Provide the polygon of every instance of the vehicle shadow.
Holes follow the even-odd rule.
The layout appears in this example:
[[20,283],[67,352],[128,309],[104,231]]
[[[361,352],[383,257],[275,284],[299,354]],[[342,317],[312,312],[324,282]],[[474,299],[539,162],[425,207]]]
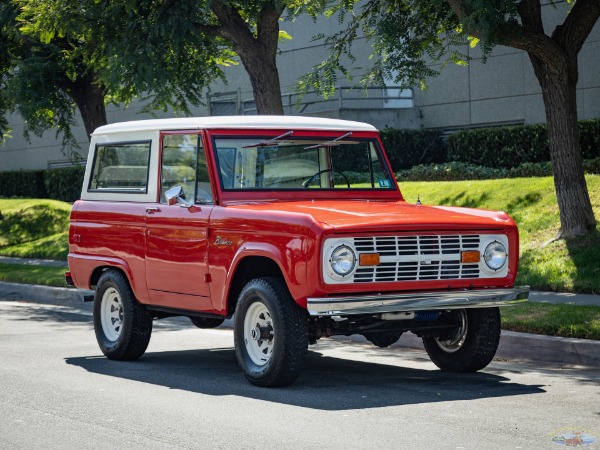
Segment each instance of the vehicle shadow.
[[443,373],[437,370],[425,370],[325,356],[317,351],[309,351],[304,372],[294,384],[288,387],[268,389],[254,386],[246,381],[237,365],[234,350],[230,348],[160,352],[148,352],[142,359],[132,362],[112,361],[100,356],[66,358],[66,362],[93,373],[122,378],[191,392],[217,396],[239,396],[319,410],[346,410],[429,403],[536,394],[545,392],[541,387],[515,383],[504,377],[488,373],[460,374]]

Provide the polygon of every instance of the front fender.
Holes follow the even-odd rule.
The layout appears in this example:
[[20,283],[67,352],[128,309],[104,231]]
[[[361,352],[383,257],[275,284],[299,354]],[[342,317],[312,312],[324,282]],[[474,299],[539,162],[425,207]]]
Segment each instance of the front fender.
[[284,247],[270,243],[260,242],[244,242],[235,252],[228,267],[209,266],[212,280],[211,287],[211,293],[214,308],[225,313],[227,309],[227,303],[235,276],[243,260],[249,257],[262,257],[270,260],[278,267],[293,298],[301,305],[306,306],[306,282],[307,272],[306,258],[303,251],[303,243],[301,238],[291,238]]

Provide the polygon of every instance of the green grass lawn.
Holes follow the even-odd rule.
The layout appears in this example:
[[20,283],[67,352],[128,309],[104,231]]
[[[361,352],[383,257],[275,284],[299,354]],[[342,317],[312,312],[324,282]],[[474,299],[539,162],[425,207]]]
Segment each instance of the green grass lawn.
[[501,308],[502,328],[506,330],[554,336],[600,340],[600,307],[594,306],[570,305],[542,303],[528,303],[509,307]]
[[[589,293],[600,294],[600,231],[581,239],[563,240],[548,243],[556,234],[560,226],[559,216],[552,177],[527,178],[473,181],[447,182],[398,182],[407,202],[415,203],[419,195],[423,204],[461,206],[502,210],[508,212],[518,224],[520,236],[520,265],[517,284],[528,285],[537,290]],[[589,193],[596,218],[600,220],[600,176],[596,175],[586,175]]]
[[66,260],[68,252],[68,237],[69,217],[71,205],[61,201],[34,199],[0,199],[0,255],[6,256]]
[[0,281],[4,281],[17,283],[32,284],[48,286],[67,287],[64,275],[67,269],[64,267],[53,267],[37,265],[3,264],[0,264]]

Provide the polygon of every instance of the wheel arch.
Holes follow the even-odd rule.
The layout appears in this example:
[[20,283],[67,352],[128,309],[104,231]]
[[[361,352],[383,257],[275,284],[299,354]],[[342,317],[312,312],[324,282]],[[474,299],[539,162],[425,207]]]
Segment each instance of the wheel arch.
[[103,273],[104,273],[108,270],[113,270],[118,272],[122,274],[129,285],[136,299],[139,299],[138,293],[136,291],[132,282],[132,278],[130,273],[126,266],[108,264],[104,264],[98,266],[94,268],[91,274],[89,283],[90,287],[95,288]]
[[227,315],[230,316],[234,313],[240,293],[247,282],[253,279],[261,277],[273,277],[282,279],[289,290],[289,285],[283,271],[278,263],[273,259],[267,256],[261,255],[247,255],[240,258],[235,268],[228,287],[227,296]]

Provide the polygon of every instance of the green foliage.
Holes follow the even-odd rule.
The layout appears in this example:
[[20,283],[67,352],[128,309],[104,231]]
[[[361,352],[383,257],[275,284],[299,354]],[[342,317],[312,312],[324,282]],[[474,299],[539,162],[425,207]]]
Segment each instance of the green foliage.
[[39,135],[52,128],[63,137],[63,145],[68,148],[78,147],[71,131],[78,107],[88,129],[107,123],[103,105],[109,102],[127,105],[135,98],[147,97],[146,111],[171,108],[177,113],[190,114],[189,105],[200,106],[205,89],[212,80],[223,76],[219,65],[232,62],[230,50],[224,48],[220,39],[203,35],[194,28],[194,22],[205,18],[207,12],[197,1],[173,2],[166,0],[147,2],[141,0],[106,2],[90,0],[9,0],[0,4],[0,40],[3,44],[0,54],[0,138],[7,131],[6,112],[18,112],[25,120],[25,137],[32,133]]
[[48,196],[48,198],[72,203],[80,198],[85,170],[85,165],[65,168],[55,169],[51,169],[44,171],[44,183]]
[[47,198],[48,195],[44,183],[44,171],[40,170],[32,170],[28,171],[22,171],[0,172],[0,197],[9,198],[17,197],[26,198]]
[[441,181],[478,180],[504,178],[508,177],[508,171],[501,169],[494,169],[475,165],[470,163],[452,162],[439,164],[418,165],[408,169],[396,171],[396,178],[400,181]]
[[[530,163],[524,163],[517,167],[508,168],[501,168],[480,166],[470,163],[454,162],[440,164],[418,165],[408,169],[396,171],[396,176],[399,181],[446,181],[479,180],[509,178],[520,178],[543,177],[552,176],[552,167],[550,162]],[[592,174],[600,174],[600,157],[590,160],[584,160],[583,164],[585,173]]]
[[447,153],[447,147],[440,131],[436,130],[383,129],[380,134],[383,144],[393,169],[396,170],[406,169],[419,164],[442,163],[446,161]]
[[[542,124],[520,126],[512,126],[459,131],[448,138],[448,160],[466,162],[483,166],[505,168],[517,167],[525,163],[536,163],[550,160],[550,155],[546,125]],[[583,159],[591,159],[600,157],[600,119],[579,122],[579,128]]]
[[66,168],[28,171],[22,171],[0,172],[0,198],[45,198],[63,201],[72,203],[80,197],[85,167],[80,166]]
[[[339,0],[331,4],[324,14],[328,16],[338,15],[339,22],[345,24],[341,31],[331,36],[319,35],[315,36],[314,40],[323,40],[329,49],[328,57],[298,81],[297,88],[300,93],[306,93],[311,90],[319,92],[326,98],[332,94],[336,88],[338,73],[351,81],[356,73],[362,74],[358,83],[364,86],[383,85],[386,79],[400,86],[408,87],[418,84],[424,86],[427,78],[437,76],[446,64],[452,63],[464,64],[468,59],[466,55],[454,49],[448,51],[450,44],[467,45],[467,37],[462,31],[459,20],[452,13],[448,2],[436,0],[406,0],[400,1],[378,0],[370,0],[360,3],[356,0]],[[371,44],[373,50],[368,67],[359,66],[353,54],[353,43],[360,38],[366,38]],[[430,62],[442,60],[441,67],[434,68]]]

